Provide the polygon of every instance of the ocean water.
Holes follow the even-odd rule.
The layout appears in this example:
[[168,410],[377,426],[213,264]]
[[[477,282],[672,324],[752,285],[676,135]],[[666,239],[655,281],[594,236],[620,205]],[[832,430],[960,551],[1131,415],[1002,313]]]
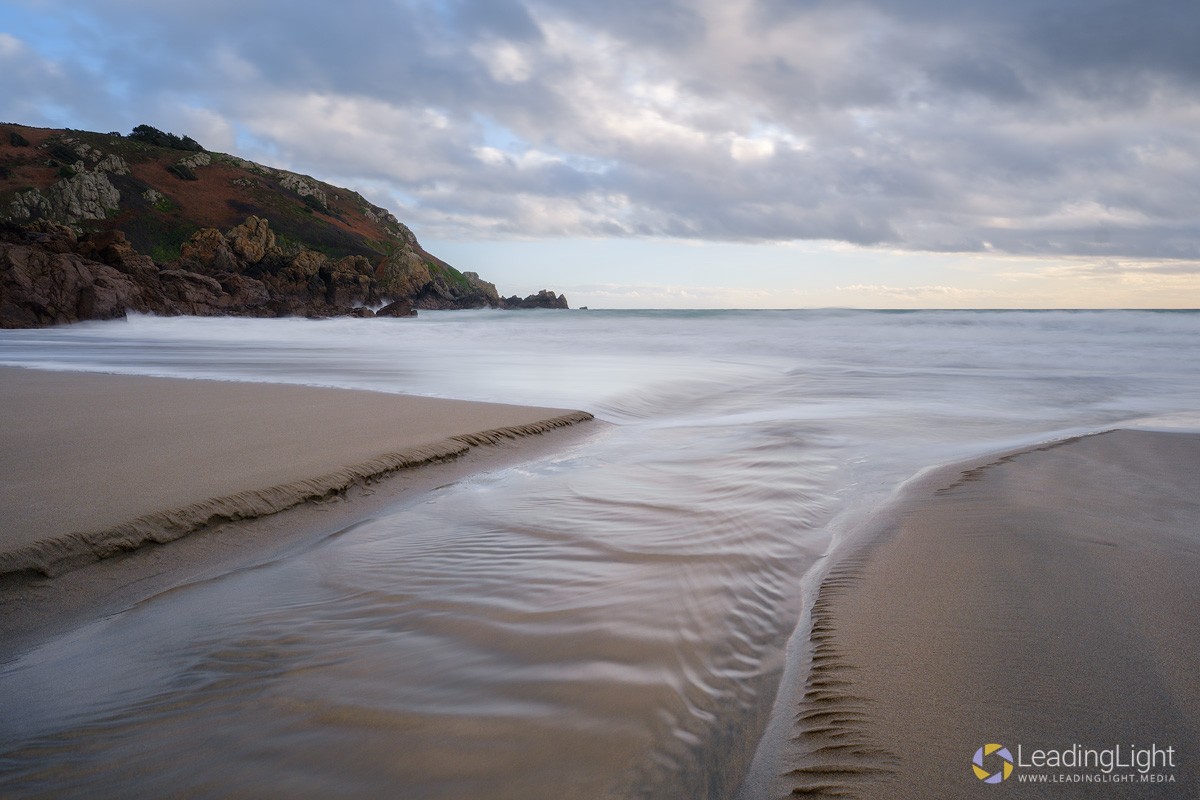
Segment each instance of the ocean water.
[[781,746],[769,721],[784,715],[806,600],[827,555],[906,480],[927,467],[1003,448],[1122,425],[1200,429],[1200,312],[888,312],[816,310],[765,312],[427,312],[415,320],[132,319],[44,330],[0,332],[0,364],[202,378],[287,382],[587,409],[609,424],[555,454],[467,479],[397,505],[289,558],[185,587],[4,657],[0,670],[0,795],[17,797],[403,797],[408,798],[757,797]]

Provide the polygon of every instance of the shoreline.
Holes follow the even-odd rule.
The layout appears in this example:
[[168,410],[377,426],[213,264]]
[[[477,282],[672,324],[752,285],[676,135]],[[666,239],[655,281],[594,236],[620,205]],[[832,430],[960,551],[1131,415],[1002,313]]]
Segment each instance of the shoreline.
[[583,447],[605,431],[603,424],[563,427],[540,436],[504,441],[492,446],[472,448],[460,457],[393,473],[378,480],[350,487],[345,493],[326,500],[303,503],[264,518],[226,522],[163,545],[149,544],[50,578],[28,576],[0,582],[0,662],[63,633],[123,611],[153,597],[240,570],[252,569],[302,552],[378,517],[401,513],[409,506],[424,502],[442,489],[487,473],[562,455],[576,447]]
[[7,478],[0,490],[0,582],[35,576],[50,577],[151,544],[164,544],[220,524],[266,517],[301,504],[330,499],[403,470],[459,458],[474,448],[532,436],[594,419],[588,412],[449,400],[342,389],[101,374],[40,371],[0,367],[0,408],[8,422],[0,436],[0,464]]
[[[1189,653],[1200,651],[1200,605],[1193,588],[1200,583],[1200,503],[1188,489],[1200,469],[1200,433],[1112,430],[982,456],[928,470],[913,478],[839,550],[821,576],[809,617],[802,682],[794,689],[786,738],[769,797],[969,797],[995,791],[972,772],[972,754],[986,744],[999,743],[1027,758],[1032,745],[1047,747],[1155,742],[1184,754],[1184,768],[1159,769],[1172,781],[1121,784],[1131,796],[1181,796],[1198,785],[1194,755],[1200,746],[1200,695],[1189,678]],[[1096,779],[1074,769],[1047,770],[1025,763],[1012,783],[1049,778],[1058,796],[1096,796]]]

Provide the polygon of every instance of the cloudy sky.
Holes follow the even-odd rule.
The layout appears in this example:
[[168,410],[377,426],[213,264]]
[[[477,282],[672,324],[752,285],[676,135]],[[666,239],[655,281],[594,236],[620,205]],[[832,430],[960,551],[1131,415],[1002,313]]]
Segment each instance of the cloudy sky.
[[944,307],[1200,307],[1200,5],[1192,0],[606,0],[204,0],[0,0],[0,121],[127,132],[140,122],[193,137],[204,145],[357,189],[410,224],[427,249],[516,293],[550,287],[567,292],[573,304],[612,307]]

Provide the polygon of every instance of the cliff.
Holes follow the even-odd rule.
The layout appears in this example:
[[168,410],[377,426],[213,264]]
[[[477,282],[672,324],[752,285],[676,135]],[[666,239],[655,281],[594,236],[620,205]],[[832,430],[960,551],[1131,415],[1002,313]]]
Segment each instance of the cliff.
[[0,125],[0,327],[32,327],[82,320],[121,317],[129,310],[165,314],[283,316],[375,315],[403,316],[421,309],[568,307],[564,297],[546,290],[523,299],[501,297],[495,286],[472,272],[461,272],[423,249],[411,231],[386,210],[372,204],[357,193],[306,176],[203,150],[197,142],[140,125],[129,136]]

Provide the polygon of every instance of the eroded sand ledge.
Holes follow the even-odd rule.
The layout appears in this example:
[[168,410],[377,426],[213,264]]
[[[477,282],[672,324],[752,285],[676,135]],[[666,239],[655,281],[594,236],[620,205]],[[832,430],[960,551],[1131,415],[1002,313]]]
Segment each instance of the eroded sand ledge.
[[1005,790],[981,782],[970,769],[975,749],[993,741],[1014,749],[1159,745],[1175,747],[1176,757],[1175,784],[1061,783],[1025,791],[1053,797],[1192,797],[1200,783],[1200,683],[1196,678],[1200,628],[1200,435],[1120,430],[1060,442],[940,471],[921,480],[865,531],[860,544],[837,561],[824,579],[812,613],[810,673],[796,704],[791,746],[773,796],[892,798],[990,797]]
[[223,522],[257,518],[336,494],[400,470],[458,457],[473,447],[536,434],[592,419],[587,412],[470,402],[326,388],[38,371],[0,367],[0,473],[0,576],[21,573],[50,576],[151,543],[164,543]]

